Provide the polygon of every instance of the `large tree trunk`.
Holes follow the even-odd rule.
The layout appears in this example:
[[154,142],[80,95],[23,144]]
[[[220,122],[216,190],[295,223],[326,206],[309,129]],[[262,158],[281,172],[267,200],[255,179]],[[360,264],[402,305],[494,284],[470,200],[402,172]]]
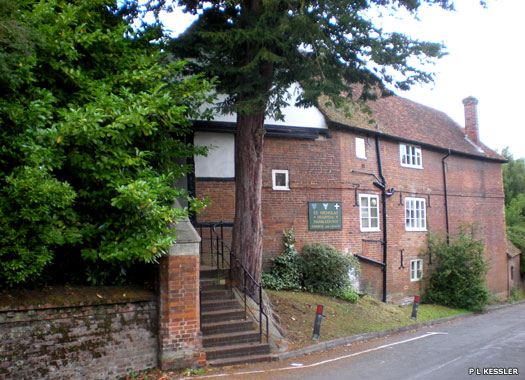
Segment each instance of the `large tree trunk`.
[[[261,282],[261,272],[263,245],[263,230],[261,205],[264,135],[264,112],[237,116],[237,126],[235,164],[235,215],[232,242],[233,251],[256,281]],[[247,284],[250,290],[254,290],[251,284]]]

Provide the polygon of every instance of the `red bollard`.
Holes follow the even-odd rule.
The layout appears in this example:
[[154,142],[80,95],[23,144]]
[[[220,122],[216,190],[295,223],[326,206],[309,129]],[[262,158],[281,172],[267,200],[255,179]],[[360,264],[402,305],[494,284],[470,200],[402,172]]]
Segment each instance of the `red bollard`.
[[415,296],[414,297],[413,309],[412,312],[411,319],[416,320],[417,318],[417,313],[419,301],[419,296],[417,295]]
[[314,324],[314,329],[313,333],[312,340],[318,340],[319,338],[320,330],[323,314],[323,305],[318,305],[317,307],[316,318]]

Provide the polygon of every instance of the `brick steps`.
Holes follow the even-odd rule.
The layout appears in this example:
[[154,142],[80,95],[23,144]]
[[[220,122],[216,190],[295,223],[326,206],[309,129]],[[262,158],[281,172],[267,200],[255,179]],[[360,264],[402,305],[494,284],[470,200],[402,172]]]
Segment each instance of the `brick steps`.
[[254,331],[254,325],[252,321],[248,320],[238,320],[234,321],[226,321],[210,323],[201,323],[201,329],[204,338],[205,336],[223,332],[224,333],[228,332],[230,333],[235,332],[246,331],[250,330]]
[[208,365],[212,367],[220,367],[237,365],[249,363],[253,363],[267,361],[272,361],[276,359],[269,355],[253,355],[251,356],[246,356],[234,357],[212,360],[208,361]]
[[269,344],[260,342],[259,330],[255,328],[253,321],[245,318],[244,308],[234,296],[232,290],[224,286],[225,281],[220,279],[225,277],[224,271],[220,271],[219,275],[214,271],[208,268],[204,268],[204,274],[201,269],[201,330],[203,338],[203,346],[209,366],[223,366],[272,360]]
[[246,343],[242,344],[238,344],[225,346],[216,347],[212,347],[206,348],[206,356],[207,360],[221,359],[233,357],[238,357],[256,355],[267,355],[269,352],[269,345],[265,343]]
[[217,300],[234,299],[233,293],[230,289],[218,288],[216,289],[212,289],[202,290],[201,293],[201,301]]
[[252,326],[249,330],[243,331],[238,331],[226,333],[221,333],[211,334],[203,337],[203,347],[209,347],[224,346],[229,344],[258,342],[260,338],[259,333],[253,330]]
[[237,300],[233,299],[219,299],[221,300],[214,299],[210,299],[201,302],[201,309],[203,312],[206,311],[214,311],[221,310],[238,308],[239,304]]
[[203,311],[201,314],[201,322],[204,323],[216,322],[236,320],[244,319],[244,310],[239,308],[238,309],[239,305],[237,303],[237,308],[233,309],[218,310],[208,311]]

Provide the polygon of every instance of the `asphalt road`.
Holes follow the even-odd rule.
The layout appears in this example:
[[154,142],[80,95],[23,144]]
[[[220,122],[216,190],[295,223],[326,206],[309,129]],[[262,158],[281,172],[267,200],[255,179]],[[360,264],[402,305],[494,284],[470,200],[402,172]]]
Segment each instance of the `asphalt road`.
[[311,354],[281,362],[267,363],[220,371],[201,377],[210,379],[217,378],[259,380],[273,379],[330,380],[401,379],[405,380],[416,379],[434,380],[453,379],[525,379],[525,302],[479,315],[473,316],[407,333],[387,337],[319,353]]

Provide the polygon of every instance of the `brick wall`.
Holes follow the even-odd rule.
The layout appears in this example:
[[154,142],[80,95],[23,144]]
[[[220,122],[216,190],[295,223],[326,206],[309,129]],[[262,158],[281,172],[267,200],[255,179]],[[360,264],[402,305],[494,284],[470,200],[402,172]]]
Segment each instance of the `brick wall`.
[[205,364],[205,354],[202,350],[202,338],[200,330],[199,293],[199,257],[195,255],[182,255],[180,256],[166,256],[161,259],[160,268],[159,345],[160,349],[159,356],[160,368],[164,370],[178,368],[191,368]]
[[[359,208],[355,201],[356,194],[375,194],[381,197],[381,192],[373,183],[379,175],[374,137],[331,128],[332,137],[313,140],[266,138],[265,143],[263,180],[264,268],[270,267],[269,259],[282,253],[284,247],[282,241],[283,230],[294,228],[298,248],[313,242],[329,243],[347,254],[358,254],[383,262],[382,244],[383,226],[380,232],[360,232]],[[400,302],[422,291],[420,281],[410,281],[410,260],[419,259],[425,248],[427,232],[410,232],[405,230],[405,197],[425,198],[428,230],[443,235],[446,229],[445,224],[444,190],[442,166],[444,152],[422,149],[423,169],[400,167],[399,142],[380,139],[381,161],[387,188],[395,188],[396,193],[387,199],[387,225],[388,237],[387,288],[389,301]],[[488,276],[488,289],[497,294],[503,294],[507,288],[505,232],[501,164],[453,155],[446,158],[450,231],[467,222],[478,222],[491,267]],[[233,220],[233,199],[234,183],[205,182],[196,180],[197,196],[208,195],[213,204],[199,217],[199,221]],[[341,201],[343,213],[343,228],[339,231],[309,231],[308,226],[308,201]],[[361,288],[378,297],[382,297],[382,269],[376,265],[362,262]],[[272,189],[271,169],[289,170],[290,191],[280,191]],[[366,160],[357,158],[355,154],[355,137],[365,138]],[[429,257],[424,257],[423,272],[427,271]],[[404,267],[401,267],[401,249],[403,251]],[[381,208],[380,214],[386,211]]]
[[140,371],[157,367],[157,319],[156,302],[152,300],[139,302],[65,307],[22,308],[15,310],[3,308],[0,313],[0,379],[103,379],[123,377],[133,371]]

